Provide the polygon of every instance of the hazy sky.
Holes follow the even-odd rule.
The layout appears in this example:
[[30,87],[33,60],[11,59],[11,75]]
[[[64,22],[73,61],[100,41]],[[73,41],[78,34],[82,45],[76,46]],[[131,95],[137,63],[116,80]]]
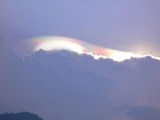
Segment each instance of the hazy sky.
[[[96,60],[88,55],[80,55],[70,52],[63,51],[59,52],[45,51],[41,50],[22,58],[10,48],[6,41],[11,45],[13,45],[18,42],[23,49],[23,43],[27,43],[32,37],[37,37],[49,35],[54,36],[54,35],[77,38],[84,41],[114,49],[129,51],[144,51],[150,53],[157,53],[160,57],[160,13],[160,0],[0,0],[0,113],[9,112],[17,112],[28,111],[39,115],[46,120],[160,120],[160,73],[160,61],[148,56],[143,58],[134,58],[121,62],[116,62],[111,59],[104,59]],[[28,46],[31,48],[34,44]],[[26,40],[27,42],[20,42]]]
[[147,51],[151,53],[155,52],[160,53],[160,47],[159,49],[160,41],[160,13],[159,15],[160,7],[160,0],[24,0],[0,0],[0,33],[3,37],[9,41],[13,42],[15,40],[25,40],[23,39],[34,37],[46,35],[57,35],[78,38],[82,40],[112,48],[117,49],[123,50],[142,51]]

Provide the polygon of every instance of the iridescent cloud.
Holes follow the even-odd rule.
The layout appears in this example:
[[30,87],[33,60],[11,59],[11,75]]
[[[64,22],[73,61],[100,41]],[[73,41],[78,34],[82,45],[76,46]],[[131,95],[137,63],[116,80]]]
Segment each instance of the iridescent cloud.
[[160,58],[152,56],[153,55],[145,55],[135,54],[131,52],[127,52],[116,50],[111,49],[99,46],[92,44],[76,39],[64,37],[58,36],[52,36],[48,37],[43,37],[35,38],[31,40],[34,45],[35,45],[33,49],[34,52],[39,50],[41,49],[46,51],[50,51],[65,50],[75,52],[79,54],[87,54],[92,56],[96,59],[103,58],[109,58],[114,60],[115,61],[123,61],[127,59],[129,59],[133,57],[139,58],[141,57],[150,56],[156,59],[159,59],[160,61]]

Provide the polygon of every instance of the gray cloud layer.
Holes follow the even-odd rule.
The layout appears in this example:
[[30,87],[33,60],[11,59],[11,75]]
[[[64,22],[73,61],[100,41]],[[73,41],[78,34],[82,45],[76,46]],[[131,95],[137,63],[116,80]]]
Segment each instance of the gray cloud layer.
[[4,42],[1,42],[0,51],[0,90],[0,112],[16,112],[27,111],[35,113],[41,116],[47,120],[55,119],[66,120],[132,120],[160,120],[160,103],[159,105],[160,97],[159,93],[160,89],[160,73],[159,75],[160,67],[160,61],[148,57],[141,59],[133,59],[119,63],[109,60],[95,60],[91,57],[86,55],[80,56],[74,53],[64,51],[55,53],[40,51],[30,56],[23,58],[14,54],[13,52],[8,49]]

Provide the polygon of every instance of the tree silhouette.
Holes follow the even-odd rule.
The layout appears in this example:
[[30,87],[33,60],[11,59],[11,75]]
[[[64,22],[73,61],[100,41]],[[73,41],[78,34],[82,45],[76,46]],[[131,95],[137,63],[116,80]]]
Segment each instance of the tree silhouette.
[[0,116],[0,120],[44,120],[37,115],[27,112],[21,112],[19,113],[9,113],[1,114]]

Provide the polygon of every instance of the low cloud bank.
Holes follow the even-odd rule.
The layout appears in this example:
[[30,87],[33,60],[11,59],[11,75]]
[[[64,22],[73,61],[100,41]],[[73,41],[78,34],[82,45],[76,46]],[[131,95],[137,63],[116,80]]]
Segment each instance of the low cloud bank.
[[5,57],[1,57],[0,64],[1,65],[0,70],[0,113],[9,112],[14,112],[29,111],[37,114],[48,120],[60,119],[61,120],[86,120],[90,119],[95,120],[136,120],[146,120],[146,115],[153,120],[160,120],[159,114],[160,106],[159,102],[160,100],[159,90],[160,92],[160,61],[149,56],[138,59],[134,58],[123,62],[116,62],[110,59],[102,59],[96,60],[87,55],[79,55],[75,53],[65,51],[53,52],[46,52],[41,50],[29,56],[23,58],[7,50],[3,51],[7,47],[1,47],[1,56],[5,54]]

